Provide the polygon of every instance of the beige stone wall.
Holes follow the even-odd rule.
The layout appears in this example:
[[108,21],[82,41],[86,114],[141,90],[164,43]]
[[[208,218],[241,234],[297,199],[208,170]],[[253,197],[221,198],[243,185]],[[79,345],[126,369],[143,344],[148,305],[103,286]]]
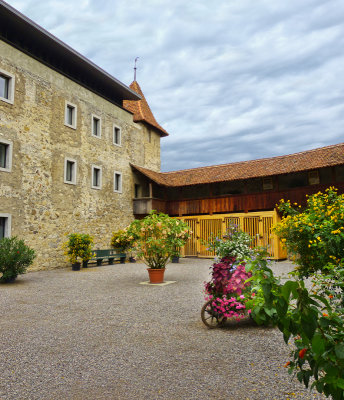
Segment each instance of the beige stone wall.
[[[32,269],[42,269],[68,266],[61,248],[66,233],[76,232],[93,234],[95,241],[95,248],[108,248],[112,231],[125,227],[133,218],[132,198],[134,197],[134,180],[129,162],[160,171],[160,136],[152,130],[151,135],[146,125],[133,123],[131,114],[47,67],[39,62],[4,43],[0,41],[0,68],[15,75],[15,93],[13,105],[0,100],[0,137],[13,142],[13,160],[11,172],[0,172],[0,213],[8,213],[12,215],[12,234],[24,239],[26,243],[36,250],[38,256]],[[65,156],[77,160],[77,184],[73,185],[64,183],[64,170]],[[77,105],[77,128],[73,129],[64,125],[65,100]],[[102,166],[102,186],[101,190],[91,188],[91,165]],[[100,139],[91,135],[91,114],[100,115],[102,128]],[[123,179],[123,193],[114,193],[113,171],[121,171]],[[120,147],[113,144],[113,124],[122,128],[122,143]]]

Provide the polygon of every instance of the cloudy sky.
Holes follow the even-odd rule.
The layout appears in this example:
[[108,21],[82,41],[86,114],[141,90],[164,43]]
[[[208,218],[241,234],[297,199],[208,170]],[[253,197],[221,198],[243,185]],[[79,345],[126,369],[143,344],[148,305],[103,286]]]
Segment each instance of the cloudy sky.
[[171,134],[162,140],[162,170],[165,171],[282,155],[337,143],[344,142],[344,0],[338,0],[193,0],[7,0],[10,4],[127,85],[133,80],[133,66],[135,57],[139,57],[137,79],[158,122]]

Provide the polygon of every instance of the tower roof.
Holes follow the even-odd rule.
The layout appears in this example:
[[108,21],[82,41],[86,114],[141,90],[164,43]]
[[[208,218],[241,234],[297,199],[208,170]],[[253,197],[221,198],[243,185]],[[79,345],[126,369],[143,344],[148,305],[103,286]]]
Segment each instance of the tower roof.
[[144,122],[148,124],[154,128],[159,132],[162,137],[168,136],[168,133],[159,125],[154,116],[147,102],[139,85],[136,81],[133,81],[129,87],[141,96],[141,100],[123,100],[123,107],[129,111],[133,113],[133,120],[136,122]]

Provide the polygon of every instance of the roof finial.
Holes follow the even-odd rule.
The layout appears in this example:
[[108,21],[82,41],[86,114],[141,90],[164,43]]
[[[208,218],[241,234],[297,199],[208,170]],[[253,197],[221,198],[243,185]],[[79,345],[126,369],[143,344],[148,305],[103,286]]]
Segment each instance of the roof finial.
[[138,57],[135,58],[134,74],[134,81],[136,81],[136,74],[137,66],[136,68],[137,60],[140,58]]

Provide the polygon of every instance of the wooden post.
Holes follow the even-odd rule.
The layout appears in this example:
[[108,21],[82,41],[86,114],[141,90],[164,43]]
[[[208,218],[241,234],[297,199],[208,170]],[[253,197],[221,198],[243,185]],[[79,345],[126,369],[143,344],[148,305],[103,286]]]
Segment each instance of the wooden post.
[[153,189],[151,181],[149,184],[149,198],[153,198]]

